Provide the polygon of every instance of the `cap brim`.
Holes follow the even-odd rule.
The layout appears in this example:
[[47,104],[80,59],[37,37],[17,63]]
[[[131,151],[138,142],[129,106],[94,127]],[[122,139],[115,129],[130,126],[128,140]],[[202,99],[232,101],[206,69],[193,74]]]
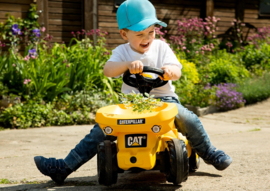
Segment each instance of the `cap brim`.
[[129,27],[127,27],[127,29],[137,32],[142,31],[153,25],[157,24],[163,26],[163,27],[167,27],[167,24],[157,19],[146,19],[142,21]]

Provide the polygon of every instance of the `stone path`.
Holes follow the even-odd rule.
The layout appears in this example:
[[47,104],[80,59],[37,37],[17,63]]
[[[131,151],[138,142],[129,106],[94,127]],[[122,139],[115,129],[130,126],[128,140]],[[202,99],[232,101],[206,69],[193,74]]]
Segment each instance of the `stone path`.
[[[270,190],[270,167],[269,163],[270,155],[270,99],[262,102],[232,111],[210,114],[200,118],[211,139],[212,143],[217,147],[225,151],[233,158],[233,162],[231,166],[224,171],[218,171],[211,166],[207,165],[202,161],[199,169],[196,173],[191,173],[187,181],[180,186],[174,186],[166,182],[165,176],[157,171],[149,171],[138,173],[125,172],[119,175],[117,184],[110,187],[100,186],[97,182],[96,156],[94,158],[68,177],[65,184],[62,186],[55,185],[48,177],[42,175],[35,166],[33,157],[39,155],[50,157],[62,158],[66,156],[71,149],[88,133],[93,126],[92,125],[38,128],[23,130],[10,130],[0,131],[0,190],[97,190],[188,190],[225,190],[253,190]],[[3,184],[10,182],[10,184]]]

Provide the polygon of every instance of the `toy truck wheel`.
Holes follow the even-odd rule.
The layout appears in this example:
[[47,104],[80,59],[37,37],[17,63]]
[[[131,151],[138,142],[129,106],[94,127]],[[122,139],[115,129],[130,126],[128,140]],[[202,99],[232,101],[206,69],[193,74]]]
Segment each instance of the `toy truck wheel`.
[[117,151],[115,142],[112,142],[108,140],[104,140],[106,141],[100,143],[98,146],[97,166],[98,174],[98,180],[99,184],[109,186],[116,183],[117,181],[117,172],[118,168],[117,161]]
[[199,167],[200,163],[200,159],[199,157],[193,149],[191,155],[189,158],[189,172],[195,172]]
[[184,141],[177,139],[173,139],[167,142],[168,146],[169,157],[170,161],[170,166],[166,175],[167,181],[169,182],[173,182],[174,185],[178,185],[182,182],[187,180],[189,171],[189,163],[187,151]]

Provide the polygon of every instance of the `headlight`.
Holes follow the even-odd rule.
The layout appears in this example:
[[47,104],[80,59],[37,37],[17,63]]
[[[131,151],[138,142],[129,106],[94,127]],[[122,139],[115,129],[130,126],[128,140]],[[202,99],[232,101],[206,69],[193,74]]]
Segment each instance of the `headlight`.
[[155,134],[156,133],[160,132],[160,128],[161,130],[160,126],[156,125],[155,124],[152,128],[152,130]]
[[104,130],[106,134],[111,134],[113,130],[111,127],[107,126],[107,128],[106,126]]

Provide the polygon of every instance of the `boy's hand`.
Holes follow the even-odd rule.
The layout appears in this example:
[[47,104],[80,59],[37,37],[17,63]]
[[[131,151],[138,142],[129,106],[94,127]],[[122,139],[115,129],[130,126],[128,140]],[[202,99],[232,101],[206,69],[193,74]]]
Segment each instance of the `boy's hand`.
[[132,62],[131,61],[128,65],[128,68],[131,74],[135,74],[142,73],[143,71],[143,63],[141,61],[137,60]]
[[163,80],[161,77],[162,80],[167,81],[172,80],[174,76],[174,74],[172,68],[168,65],[162,67],[160,68],[164,71]]

